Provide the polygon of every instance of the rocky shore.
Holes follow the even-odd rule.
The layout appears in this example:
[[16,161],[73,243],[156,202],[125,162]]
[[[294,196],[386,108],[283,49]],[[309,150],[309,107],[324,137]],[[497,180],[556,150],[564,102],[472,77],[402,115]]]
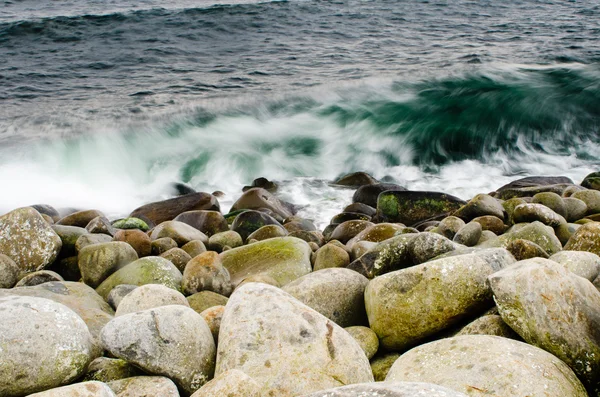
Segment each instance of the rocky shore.
[[600,173],[589,174],[579,185],[564,177],[526,177],[466,201],[440,192],[409,191],[398,185],[379,182],[366,173],[353,173],[331,183],[355,191],[352,202],[319,231],[311,220],[297,216],[297,207],[278,198],[276,184],[261,177],[245,188],[227,215],[221,212],[218,195],[180,188],[180,196],[142,206],[123,219],[111,220],[95,209],[60,212],[47,204],[20,208],[0,216],[0,397],[102,397],[185,396],[202,397],[499,396],[510,396],[600,397]]

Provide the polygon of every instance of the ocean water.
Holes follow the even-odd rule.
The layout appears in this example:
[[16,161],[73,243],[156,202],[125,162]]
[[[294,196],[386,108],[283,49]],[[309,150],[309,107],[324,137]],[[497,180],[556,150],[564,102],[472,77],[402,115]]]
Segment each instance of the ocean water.
[[301,213],[322,225],[349,203],[353,191],[330,186],[331,179],[358,169],[412,189],[442,191],[467,199],[477,193],[491,191],[509,181],[527,175],[566,175],[578,182],[588,173],[600,169],[600,6],[596,0],[443,1],[353,0],[327,1],[164,1],[69,0],[61,1],[13,0],[0,3],[0,214],[22,205],[45,203],[60,207],[99,209],[116,218],[147,202],[169,197],[171,182],[183,182],[200,191],[225,191],[222,207],[226,210],[241,193],[241,188],[260,175],[280,182],[280,196],[304,207]]

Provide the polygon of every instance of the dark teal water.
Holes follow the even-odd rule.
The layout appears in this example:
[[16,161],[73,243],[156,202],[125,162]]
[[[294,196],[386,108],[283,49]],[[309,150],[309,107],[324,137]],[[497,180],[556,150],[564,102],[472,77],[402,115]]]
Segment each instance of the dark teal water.
[[170,181],[182,181],[202,190],[222,189],[233,199],[240,186],[259,176],[285,181],[284,196],[313,206],[310,215],[318,218],[327,206],[340,206],[348,195],[311,178],[328,180],[349,171],[365,170],[411,187],[447,191],[466,198],[477,192],[491,190],[517,175],[562,174],[578,179],[599,167],[600,87],[600,5],[592,0],[574,1],[302,1],[226,4],[193,1],[86,1],[42,2],[27,0],[0,4],[0,184],[3,188],[0,211],[42,200],[58,206],[94,206],[122,214],[141,202],[167,195],[165,187]]

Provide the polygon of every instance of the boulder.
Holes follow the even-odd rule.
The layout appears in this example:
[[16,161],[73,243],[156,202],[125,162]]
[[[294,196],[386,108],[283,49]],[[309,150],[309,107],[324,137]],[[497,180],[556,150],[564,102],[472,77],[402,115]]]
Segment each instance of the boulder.
[[62,245],[60,237],[42,217],[37,211],[29,207],[24,207],[12,211],[0,217],[0,254],[4,254],[13,260],[19,268],[18,279],[30,272],[43,269],[52,263],[57,258]]
[[151,242],[151,254],[155,256],[159,256],[169,250],[174,248],[178,248],[178,244],[173,238],[169,237],[161,237]]
[[108,383],[108,385],[118,397],[179,397],[180,395],[176,385],[173,381],[166,377],[160,376],[136,376],[128,378],[112,381]]
[[1,253],[0,254],[0,288],[11,288],[17,283],[19,274],[19,268],[17,264],[9,257]]
[[372,217],[365,214],[359,213],[347,212],[343,212],[336,215],[331,219],[330,224],[340,224],[347,221],[352,220],[359,220],[370,221]]
[[42,270],[36,272],[30,273],[25,276],[19,280],[15,287],[20,287],[33,286],[41,284],[48,282],[59,281],[64,281],[63,277],[59,274],[55,272],[48,270]]
[[222,373],[206,384],[200,389],[194,393],[191,397],[215,397],[219,396],[226,397],[261,397],[261,386],[253,379],[240,370],[232,369]]
[[502,220],[504,219],[504,210],[500,202],[490,195],[484,194],[478,194],[467,203],[457,210],[453,215],[467,221],[467,222],[475,218],[485,216],[494,216]]
[[512,240],[506,247],[506,248],[515,258],[518,261],[534,258],[534,257],[547,258],[549,257],[548,253],[538,245],[528,240],[522,239]]
[[104,234],[92,234],[90,233],[81,235],[76,241],[75,244],[75,250],[74,255],[77,255],[79,251],[88,245],[109,242],[114,241],[112,236]]
[[396,352],[387,352],[382,354],[377,354],[375,357],[371,359],[371,368],[376,382],[384,382],[387,375],[394,362],[400,357],[400,354]]
[[539,348],[507,338],[485,335],[465,335],[440,340],[419,346],[402,355],[394,364],[388,374],[386,381],[408,381],[431,382],[473,396],[492,396],[512,397],[535,396],[557,396],[586,397],[587,393],[573,372],[561,360]]
[[132,262],[138,259],[137,253],[132,246],[124,242],[109,242],[105,243],[93,244],[82,248],[78,255],[78,265],[84,282],[94,288],[98,287],[108,276]]
[[139,287],[137,285],[123,284],[119,284],[111,290],[106,299],[106,301],[115,311],[119,305],[123,298],[134,290]]
[[550,255],[554,254],[562,249],[562,245],[556,236],[553,229],[538,221],[536,221],[529,224],[525,224],[517,228],[515,225],[504,234],[493,239],[491,239],[478,246],[483,248],[498,247],[506,247],[512,240],[522,239],[530,241],[538,245],[546,252]]
[[52,228],[59,236],[61,239],[62,244],[60,252],[59,258],[63,258],[72,256],[76,256],[78,252],[77,249],[76,243],[81,236],[87,235],[91,234],[83,227],[60,225],[53,225]]
[[114,241],[120,241],[125,242],[132,246],[137,253],[139,258],[145,257],[151,255],[152,247],[152,241],[148,235],[142,231],[134,229],[135,230],[120,230],[116,232],[114,237]]
[[565,250],[580,251],[586,251],[600,256],[600,222],[588,222],[580,227],[570,238],[564,248]]
[[585,190],[579,191],[574,193],[571,197],[581,200],[586,204],[587,208],[587,215],[595,214],[600,212],[600,191],[594,190]]
[[507,227],[501,219],[495,216],[488,215],[484,216],[478,217],[472,219],[472,222],[478,222],[482,227],[482,231],[490,231],[498,235],[502,234],[506,231]]
[[600,326],[600,293],[591,282],[570,272],[558,263],[539,258],[520,262],[491,276],[489,280],[502,319],[527,342],[548,351],[569,365],[587,387],[591,395],[600,395],[600,338],[597,331]]
[[579,276],[587,279],[592,282],[597,278],[600,273],[600,257],[597,255],[589,252],[581,251],[572,251],[564,250],[551,256],[549,259],[563,265],[566,269]]
[[220,211],[220,206],[215,196],[207,193],[200,192],[188,194],[163,201],[150,203],[138,208],[131,213],[129,217],[139,218],[144,221],[150,226],[154,226],[166,221],[172,220],[178,215],[184,212],[196,210],[209,210]]
[[467,395],[441,386],[430,383],[416,382],[379,382],[377,383],[368,383],[339,387],[325,390],[305,395],[300,397],[367,397],[415,397],[419,396],[436,397],[467,397]]
[[344,175],[333,182],[334,185],[338,185],[352,187],[356,188],[365,185],[373,185],[379,183],[378,181],[369,174],[365,172],[355,172]]
[[416,235],[409,244],[409,254],[414,264],[418,264],[423,263],[435,257],[454,250],[456,245],[450,240],[443,236],[436,233],[427,232],[423,232]]
[[312,271],[310,259],[312,250],[307,243],[294,237],[282,237],[265,240],[252,244],[231,249],[220,254],[222,264],[229,272],[232,284],[236,285],[248,276],[261,274],[270,276],[277,281],[280,285],[284,285]]
[[133,230],[137,229],[144,232],[148,231],[150,228],[146,222],[141,219],[132,217],[120,219],[112,223],[112,226],[117,229],[128,230]]
[[95,291],[105,299],[113,288],[120,284],[142,285],[149,284],[161,284],[180,292],[182,276],[181,272],[170,262],[164,258],[156,257],[145,257],[137,260],[116,271],[101,283]]
[[90,363],[83,379],[85,381],[93,381],[108,382],[135,376],[137,375],[141,375],[141,371],[124,360],[104,357],[98,357]]
[[522,340],[502,319],[500,315],[496,314],[489,314],[480,317],[460,329],[458,333],[456,333],[457,336],[464,335],[493,335],[518,340]]
[[568,198],[563,198],[563,200],[567,214],[565,218],[569,222],[574,222],[582,218],[586,215],[587,211],[587,205],[583,201],[573,197],[566,197]]
[[347,247],[351,249],[352,245],[360,241],[379,242],[386,240],[393,237],[400,231],[405,227],[403,225],[388,223],[380,223],[368,227],[360,232],[354,237],[347,242]]
[[206,290],[215,292],[224,296],[229,296],[233,290],[233,286],[231,282],[231,278],[228,270],[224,267],[219,254],[213,251],[207,251],[193,258],[188,264],[183,272],[182,289],[185,294],[190,295]]
[[214,235],[209,238],[208,248],[213,251],[222,252],[224,247],[235,248],[243,245],[243,241],[241,235],[234,230],[218,233]]
[[344,329],[359,343],[365,354],[369,360],[377,353],[379,346],[379,340],[377,336],[374,331],[367,327],[363,326],[351,326]]
[[367,324],[364,303],[364,291],[369,279],[354,271],[343,268],[331,268],[313,272],[299,278],[285,285],[282,289],[300,301],[323,315],[342,327]]
[[244,186],[242,189],[243,193],[244,192],[253,188],[255,188],[259,187],[264,189],[270,192],[274,192],[276,191],[278,187],[276,183],[267,179],[268,178],[260,177],[253,180],[250,186]]
[[165,221],[155,227],[150,234],[151,239],[155,240],[166,237],[172,238],[180,247],[193,240],[199,240],[206,244],[208,243],[208,238],[204,233],[185,223],[177,221]]
[[72,213],[64,217],[55,223],[58,225],[74,226],[78,227],[85,228],[90,221],[97,217],[105,217],[103,213],[97,210],[85,210]]
[[376,209],[368,205],[358,202],[356,202],[349,205],[344,208],[343,212],[353,212],[362,213],[369,216],[373,217],[376,213]]
[[130,362],[148,373],[167,376],[187,393],[191,394],[212,378],[215,362],[215,344],[209,328],[201,316],[190,308],[179,305],[158,307],[117,317],[110,321],[101,332],[102,345],[112,355]]
[[280,223],[273,217],[263,212],[251,210],[245,210],[236,216],[231,226],[231,230],[238,233],[241,237],[244,242],[251,233],[266,225],[280,225]]
[[479,241],[481,237],[483,230],[481,224],[477,222],[470,222],[467,224],[458,231],[454,237],[453,241],[458,244],[464,245],[470,247],[475,246]]
[[581,183],[581,187],[582,186],[588,189],[600,190],[600,173],[598,172],[592,172],[585,177]]
[[539,221],[544,224],[552,227],[556,227],[567,221],[564,218],[546,206],[541,204],[529,203],[526,203],[515,206],[513,213],[513,221],[516,223],[521,223]]
[[379,195],[377,202],[377,218],[379,222],[396,222],[411,226],[428,219],[438,217],[444,217],[457,210],[466,203],[462,200],[456,197],[442,193],[435,192],[413,191],[388,191]]
[[533,197],[532,203],[538,203],[543,205],[549,208],[556,213],[561,216],[565,218],[567,217],[567,208],[565,203],[562,197],[556,193],[550,192],[543,192],[535,195]]
[[188,302],[191,308],[195,310],[197,313],[201,313],[210,308],[216,306],[224,306],[228,303],[228,298],[224,296],[214,292],[210,291],[201,291],[197,293],[187,297]]
[[[181,249],[187,253],[190,257],[190,260],[195,257],[207,251],[206,246],[202,241],[198,240],[192,240],[181,247]],[[210,239],[209,237],[209,241],[210,243]]]
[[210,329],[216,344],[217,344],[219,331],[222,318],[225,309],[225,305],[218,305],[207,308],[199,314],[203,317]]
[[244,192],[242,196],[232,205],[231,210],[232,211],[243,209],[257,210],[264,208],[269,210],[285,219],[295,214],[296,210],[292,204],[283,201],[279,199],[271,193],[264,189],[260,188],[253,188]]
[[377,207],[377,202],[379,194],[385,191],[406,191],[406,188],[395,184],[389,183],[378,183],[376,184],[364,185],[358,188],[355,192],[352,199],[352,203],[361,203],[369,206],[374,208]]
[[104,383],[96,381],[87,381],[89,382],[84,382],[52,389],[30,395],[30,397],[115,397],[115,395],[108,385]]
[[0,382],[0,395],[7,397],[18,397],[67,384],[81,376],[92,359],[92,337],[84,321],[74,312],[65,306],[47,299],[23,296],[0,296],[0,312],[2,316],[0,323]]
[[283,227],[279,225],[265,225],[256,230],[250,234],[246,240],[247,242],[255,240],[256,241],[260,241],[272,238],[280,237],[284,237],[288,235],[287,230]]
[[233,293],[226,307],[221,324],[215,374],[219,375],[229,370],[239,369],[255,380],[261,387],[261,395],[274,395],[282,397],[289,397],[350,383],[373,382],[373,377],[368,360],[358,343],[343,329],[328,319],[281,290],[265,284],[249,283],[238,289]]
[[[172,248],[159,255],[159,256],[168,260],[176,266],[180,272],[183,272],[187,264],[192,258],[186,251],[181,248]],[[193,240],[197,241],[202,244],[199,240]]]
[[209,237],[220,232],[228,231],[229,227],[227,221],[219,211],[195,210],[197,211],[190,211],[179,214],[174,220],[185,223],[200,231]]
[[465,222],[461,219],[455,216],[449,216],[441,220],[437,227],[437,231],[436,232],[449,239],[452,240],[457,232],[463,227],[465,226]]
[[390,272],[414,265],[409,250],[410,244],[419,234],[402,234],[379,243],[360,257],[352,262],[347,268],[358,272],[368,278],[372,278]]
[[344,244],[348,242],[356,236],[361,232],[368,228],[373,226],[374,224],[368,221],[364,220],[350,220],[342,223],[338,225],[331,233],[329,237],[330,240],[337,240]]
[[493,304],[491,291],[486,282],[489,275],[501,269],[502,261],[485,260],[476,254],[466,254],[439,259],[405,269],[386,274],[370,281],[365,291],[365,304],[370,326],[377,334],[383,347],[389,350],[402,350],[420,343],[428,337],[457,324],[462,320],[477,316]]
[[45,204],[38,204],[34,205],[29,206],[34,209],[40,213],[42,215],[46,215],[50,217],[53,221],[53,223],[59,220],[60,218],[59,212],[53,207],[49,205]]
[[179,292],[165,286],[157,284],[147,284],[138,287],[123,297],[117,307],[115,315],[116,317],[157,307],[172,305],[181,305],[187,307],[191,307],[184,295]]
[[100,216],[91,220],[85,227],[88,232],[94,234],[104,234],[112,236],[116,233],[116,229],[112,226],[107,217]]
[[313,270],[316,271],[321,270],[327,268],[343,268],[349,265],[350,259],[348,252],[344,249],[330,243],[329,243],[319,248],[316,252],[315,255]]

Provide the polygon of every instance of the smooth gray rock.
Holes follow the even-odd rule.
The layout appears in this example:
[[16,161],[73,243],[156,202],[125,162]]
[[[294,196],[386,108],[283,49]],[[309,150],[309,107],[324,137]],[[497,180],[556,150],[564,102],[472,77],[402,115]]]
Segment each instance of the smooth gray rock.
[[553,355],[533,346],[503,337],[483,335],[468,335],[443,339],[416,347],[401,356],[390,369],[386,381],[414,381],[434,383],[476,397],[500,396],[504,397],[553,396],[588,397],[584,387],[567,365]]
[[74,312],[66,306],[47,299],[21,296],[0,297],[0,364],[0,395],[6,397],[21,396],[67,384],[81,376],[92,359],[92,337],[84,321]]
[[115,317],[121,316],[127,314],[145,310],[157,307],[172,305],[181,305],[190,307],[188,302],[184,295],[177,291],[160,284],[147,284],[138,287],[122,298],[116,310]]
[[101,341],[104,348],[114,356],[125,360],[139,367],[148,373],[167,376],[179,385],[186,393],[191,394],[212,378],[215,362],[215,345],[210,329],[202,317],[192,309],[179,305],[169,305],[116,317],[104,327],[101,333]]
[[437,233],[423,232],[416,235],[416,236],[411,242],[409,246],[409,253],[414,264],[420,264],[447,252],[452,251],[456,248],[455,244],[447,238]]
[[550,352],[570,366],[587,387],[591,395],[600,395],[600,336],[598,332],[600,325],[600,293],[591,282],[570,272],[562,265],[550,260],[536,258],[520,262],[491,276],[489,280],[502,319],[527,342]]
[[62,246],[62,241],[58,235],[37,211],[29,207],[24,207],[12,211],[0,217],[0,253],[10,257],[17,265],[19,269],[18,279],[22,277],[27,273],[42,269],[51,264],[57,257]]
[[133,247],[127,243],[118,241],[88,245],[82,248],[78,255],[78,265],[84,282],[94,288],[98,287],[108,276],[132,262],[138,259],[137,253]]
[[158,376],[137,376],[124,379],[108,382],[108,386],[113,390],[117,397],[179,397],[180,395],[176,385],[173,381],[166,377]]
[[33,272],[26,275],[22,278],[19,281],[14,287],[20,287],[33,286],[41,284],[48,282],[60,281],[64,281],[63,277],[59,274],[55,272],[48,270],[42,270]]
[[600,257],[594,253],[582,251],[574,251],[564,250],[551,256],[549,259],[563,265],[566,269],[579,276],[587,279],[593,282],[597,278],[600,273]]
[[98,357],[90,363],[86,371],[83,381],[93,381],[108,382],[131,377],[142,374],[142,372],[131,364],[124,360],[105,357]]
[[96,381],[89,381],[87,382],[78,383],[71,385],[61,387],[29,395],[29,397],[115,397],[115,395],[111,389],[104,383]]
[[220,396],[227,397],[261,397],[261,387],[256,381],[241,371],[236,369],[232,369],[224,372],[216,377],[194,393],[191,397],[216,397]]
[[136,285],[126,284],[120,284],[113,288],[108,295],[106,301],[115,311],[119,305],[123,298],[139,286]]
[[5,255],[0,253],[0,288],[11,288],[18,282],[19,269],[18,265],[9,257]]
[[533,223],[519,225],[515,225],[504,234],[495,238],[486,241],[478,246],[482,248],[499,247],[505,247],[512,241],[518,239],[528,240],[538,245],[551,256],[562,249],[562,244],[556,236],[552,228],[538,221],[531,222]]
[[333,322],[276,287],[260,283],[249,283],[234,291],[227,304],[220,328],[216,375],[232,369],[239,369],[257,381],[261,386],[261,394],[291,397],[345,384],[368,382],[373,382],[373,377],[368,360],[358,343],[345,331]]
[[367,323],[364,301],[364,291],[368,283],[368,279],[355,271],[343,268],[330,268],[313,272],[301,277],[286,285],[282,289],[300,301],[323,315],[342,327],[357,325],[362,325]]
[[542,204],[532,203],[519,204],[514,208],[513,217],[514,222],[517,223],[539,221],[546,225],[553,227],[556,227],[563,223],[567,223],[565,219],[551,209]]
[[375,383],[370,383],[345,386],[321,391],[305,395],[300,397],[416,397],[420,396],[429,397],[467,397],[467,395],[441,386],[430,383],[414,382],[379,382]]
[[168,237],[173,239],[180,247],[187,243],[194,240],[199,240],[208,245],[208,236],[197,229],[185,223],[177,221],[165,221],[154,228],[150,236],[152,240],[156,240],[160,238]]

